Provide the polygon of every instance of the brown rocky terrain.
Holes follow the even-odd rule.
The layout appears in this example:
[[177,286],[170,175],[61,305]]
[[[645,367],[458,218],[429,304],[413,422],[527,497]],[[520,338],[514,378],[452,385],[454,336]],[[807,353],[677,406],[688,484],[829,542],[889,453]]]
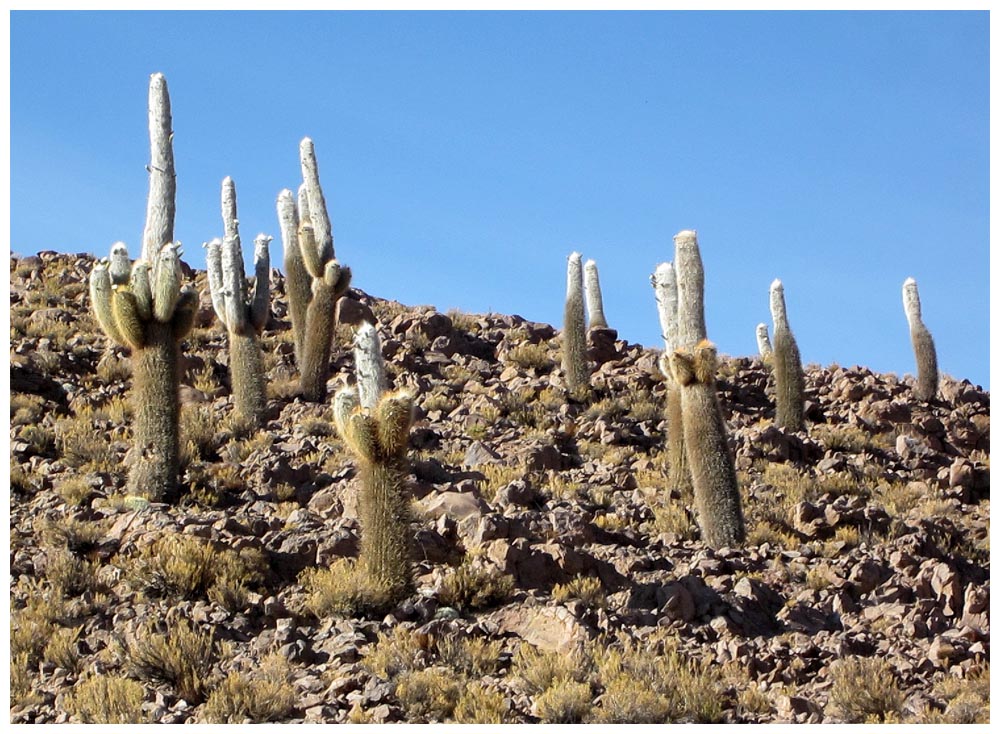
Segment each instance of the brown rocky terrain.
[[356,465],[335,433],[330,405],[304,403],[295,396],[296,373],[282,277],[274,270],[271,320],[263,336],[270,397],[267,428],[252,433],[231,417],[225,332],[213,319],[203,272],[191,274],[203,295],[199,322],[183,350],[184,499],[173,507],[126,496],[123,463],[130,444],[128,354],[102,335],[88,309],[87,280],[94,258],[44,253],[11,260],[11,722],[97,721],[468,722],[987,722],[989,717],[989,393],[945,376],[934,403],[914,400],[912,379],[835,366],[806,368],[808,432],[790,434],[774,426],[769,369],[756,358],[724,358],[718,386],[740,480],[749,535],[745,547],[713,551],[700,542],[689,499],[666,492],[664,389],[653,350],[595,334],[593,395],[586,403],[568,400],[560,378],[557,329],[514,316],[448,313],[376,299],[354,289],[343,303],[330,389],[353,374],[347,322],[375,312],[392,381],[418,393],[418,419],[410,435],[417,593],[383,617],[366,618],[347,604],[336,573],[358,550]]

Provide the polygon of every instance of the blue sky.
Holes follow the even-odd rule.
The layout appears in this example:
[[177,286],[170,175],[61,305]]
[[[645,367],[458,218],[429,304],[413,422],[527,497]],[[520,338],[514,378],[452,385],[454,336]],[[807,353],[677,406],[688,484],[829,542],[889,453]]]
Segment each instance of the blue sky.
[[542,13],[414,12],[13,12],[11,16],[11,249],[24,255],[43,249],[104,254],[118,238],[138,252],[147,194],[146,90],[150,72],[166,74],[173,106],[178,190],[176,233],[192,266],[205,267],[201,242],[221,234],[220,182],[234,177],[246,252],[258,230],[273,234],[272,263],[283,260],[274,201],[280,189],[299,185],[298,140],[314,138],[339,258],[353,269],[355,285],[376,296],[473,312],[495,311],[560,324],[567,256],[574,249],[599,262],[607,320],[629,341],[660,347],[656,312],[648,277],[658,262],[672,259],[672,235],[685,228],[698,229],[705,269],[708,336],[728,355],[755,353],[754,325],[769,320],[768,286],[776,276],[785,283],[789,318],[805,362],[857,364],[902,375],[915,369],[899,292],[906,276],[916,277],[943,372],[989,386],[989,20],[986,12],[548,12]]

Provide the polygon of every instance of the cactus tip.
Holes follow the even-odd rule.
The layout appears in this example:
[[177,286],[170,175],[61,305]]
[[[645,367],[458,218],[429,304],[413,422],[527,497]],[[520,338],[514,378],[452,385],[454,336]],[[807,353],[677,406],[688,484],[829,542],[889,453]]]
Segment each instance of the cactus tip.
[[780,279],[776,279],[771,283],[770,287],[771,291],[783,289],[783,285]]

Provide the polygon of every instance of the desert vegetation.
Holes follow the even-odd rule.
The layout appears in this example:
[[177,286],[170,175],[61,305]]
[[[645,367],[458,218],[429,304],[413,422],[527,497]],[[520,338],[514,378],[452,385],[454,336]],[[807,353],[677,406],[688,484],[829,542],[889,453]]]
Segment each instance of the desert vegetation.
[[[211,244],[208,273],[189,269],[172,240],[173,164],[165,81],[151,83],[152,174],[143,255],[135,261],[117,244],[106,260],[48,252],[11,259],[11,583],[10,716],[13,723],[459,722],[464,723],[984,723],[989,716],[989,393],[944,374],[903,378],[856,367],[801,365],[775,315],[775,344],[765,358],[718,355],[704,328],[702,264],[694,231],[677,234],[673,262],[657,267],[653,285],[665,342],[661,351],[629,343],[607,327],[595,269],[586,267],[591,328],[585,327],[584,266],[576,253],[569,260],[565,329],[501,314],[443,313],[379,298],[350,285],[350,271],[336,260],[311,140],[300,146],[303,186],[278,197],[285,272],[270,268],[265,240],[258,239],[254,280],[241,269],[233,182],[223,183],[224,240]],[[798,366],[795,389],[778,373]]]

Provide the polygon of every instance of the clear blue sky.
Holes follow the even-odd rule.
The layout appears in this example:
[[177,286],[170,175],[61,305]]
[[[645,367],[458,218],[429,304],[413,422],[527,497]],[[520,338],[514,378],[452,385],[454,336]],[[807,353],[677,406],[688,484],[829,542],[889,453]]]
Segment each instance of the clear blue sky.
[[706,270],[706,313],[709,336],[727,354],[753,354],[755,324],[769,320],[767,287],[776,276],[784,280],[790,321],[805,362],[859,364],[900,375],[915,369],[900,297],[903,279],[915,276],[943,371],[989,386],[989,297],[988,16],[986,12],[833,13],[819,12],[487,13],[17,12],[11,15],[11,249],[22,254],[48,249],[104,255],[117,238],[138,252],[147,192],[146,94],[149,73],[165,73],[173,105],[178,193],[176,232],[191,265],[205,267],[201,242],[221,234],[218,187],[227,174],[235,179],[246,251],[259,230],[275,235],[272,262],[282,261],[274,197],[299,183],[298,140],[314,138],[339,258],[353,269],[357,286],[377,296],[474,312],[497,311],[560,324],[567,254],[576,249],[599,263],[607,319],[629,341],[661,346],[649,276],[658,262],[672,259],[672,235],[697,228]]

